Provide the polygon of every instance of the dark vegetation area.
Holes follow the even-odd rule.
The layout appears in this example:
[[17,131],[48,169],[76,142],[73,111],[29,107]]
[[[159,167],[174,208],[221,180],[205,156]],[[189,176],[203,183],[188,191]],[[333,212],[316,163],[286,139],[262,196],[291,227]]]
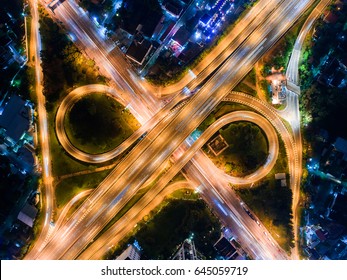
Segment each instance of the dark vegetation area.
[[80,0],[80,6],[93,13],[99,14],[110,11],[113,7],[114,0]]
[[84,97],[75,103],[67,117],[69,129],[66,131],[71,131],[69,137],[75,145],[83,150],[94,154],[108,151],[114,148],[130,136],[133,131],[130,118],[132,118],[132,122],[136,121],[125,108],[110,96],[94,93]]
[[0,205],[1,203],[0,212],[0,223],[2,223],[8,215],[13,207],[13,206],[20,198],[23,191],[21,187],[23,186],[23,179],[16,174],[12,174],[11,169],[10,162],[5,156],[0,156]]
[[323,128],[330,132],[333,137],[340,136],[346,138],[347,134],[347,100],[346,88],[329,87],[317,81],[318,78],[324,67],[322,64],[323,59],[328,57],[339,59],[345,63],[347,62],[347,54],[345,49],[347,37],[347,21],[346,4],[342,11],[337,11],[336,6],[331,6],[330,10],[334,11],[338,18],[336,23],[324,23],[321,19],[315,29],[315,37],[310,37],[306,44],[306,48],[303,53],[302,65],[300,66],[301,88],[302,93],[300,96],[300,107],[303,118],[309,120],[303,125],[307,125],[307,136],[314,135],[314,131]]
[[277,185],[273,185],[268,182],[264,182],[263,184],[255,188],[238,189],[237,192],[245,202],[248,206],[249,205],[256,215],[266,226],[271,231],[271,226],[279,227],[278,228],[284,232],[278,236],[274,235],[273,236],[287,252],[293,245],[292,241],[294,238],[292,220],[292,212],[291,208],[292,202],[292,190],[288,187],[281,187]]
[[226,128],[221,131],[220,132],[224,139],[228,142],[229,146],[222,154],[235,154],[240,160],[240,164],[246,168],[243,169],[250,170],[254,170],[264,163],[266,159],[268,152],[267,141],[262,131],[258,126],[251,123],[245,122],[241,122],[237,123],[232,123]]
[[[221,129],[219,132],[230,146],[223,151],[220,155],[216,156],[205,147],[205,149],[216,166],[233,176],[244,176],[250,174],[263,165],[266,160],[268,153],[268,146],[266,137],[258,126],[249,122],[235,122],[237,123],[232,123]],[[218,135],[216,133],[208,142]]]
[[41,53],[42,63],[44,74],[43,82],[44,88],[44,94],[46,98],[47,105],[47,109],[50,110],[53,108],[53,104],[55,102],[65,95],[69,89],[86,84],[99,83],[104,83],[105,79],[99,75],[94,61],[90,59],[86,59],[83,55],[69,39],[65,33],[53,21],[44,11],[42,7],[40,9],[40,31],[43,43],[43,48]]
[[[16,170],[7,157],[0,155],[0,222],[2,226],[0,229],[0,259],[20,259],[22,258],[28,244],[33,236],[33,232],[31,229],[27,230],[24,235],[17,227],[13,227],[13,225],[20,225],[16,217],[26,202],[30,202],[29,196],[33,191],[37,189],[38,181],[38,177],[31,175],[23,175]],[[34,225],[34,230],[37,228]]]
[[186,66],[179,64],[179,59],[174,56],[167,57],[159,56],[156,61],[156,63],[151,69],[149,73],[145,78],[151,83],[162,86],[166,86],[177,82],[184,77],[184,76],[190,68]]

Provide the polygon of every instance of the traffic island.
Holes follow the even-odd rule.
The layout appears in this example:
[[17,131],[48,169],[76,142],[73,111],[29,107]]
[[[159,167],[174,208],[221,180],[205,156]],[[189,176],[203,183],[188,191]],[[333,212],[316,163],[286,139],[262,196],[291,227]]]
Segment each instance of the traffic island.
[[75,103],[66,114],[64,122],[65,124],[65,130],[70,141],[76,148],[86,153],[95,154],[99,154],[107,152],[115,148],[131,135],[139,126],[137,121],[132,114],[112,97],[106,94],[92,93],[84,96]]
[[221,129],[218,135],[210,141],[206,142],[209,149],[204,149],[210,158],[217,167],[223,170],[229,175],[237,177],[242,177],[252,173],[265,163],[268,155],[268,143],[263,131],[255,124],[248,122],[237,122],[228,125]]

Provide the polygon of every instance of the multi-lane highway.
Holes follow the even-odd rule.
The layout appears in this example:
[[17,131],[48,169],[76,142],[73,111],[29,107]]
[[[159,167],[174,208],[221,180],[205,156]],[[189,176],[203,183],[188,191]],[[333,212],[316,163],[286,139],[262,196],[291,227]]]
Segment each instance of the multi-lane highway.
[[[147,83],[148,92],[156,92],[175,94],[173,99],[153,117],[148,120],[140,106],[134,107],[130,100],[137,98],[137,95],[127,95],[122,91],[94,85],[94,90],[102,92],[105,91],[117,97],[118,101],[129,108],[131,112],[142,124],[147,123],[141,128],[119,147],[107,153],[91,157],[91,156],[75,148],[68,139],[65,133],[63,123],[65,113],[73,104],[78,97],[92,92],[92,86],[87,86],[77,89],[70,93],[66,99],[61,104],[57,114],[57,121],[56,126],[58,139],[67,152],[79,160],[92,163],[104,162],[109,160],[126,150],[132,144],[144,133],[165,116],[173,106],[186,97],[184,93],[188,91],[193,91],[216,69],[231,55],[245,38],[259,25],[259,21],[270,16],[276,6],[283,2],[283,0],[270,0],[265,4],[260,0],[255,6],[245,17],[241,19],[234,29],[237,32],[230,32],[202,62],[198,64],[194,71],[197,75],[195,79],[186,84],[187,79],[184,78],[176,84],[172,86],[161,88],[155,88]],[[88,29],[88,34],[92,34],[94,38],[103,42],[102,44],[94,43],[92,50],[97,46],[100,52],[107,53],[111,48],[103,38],[99,38],[99,34],[95,26],[90,27],[90,22],[88,21],[80,25],[72,24],[76,34],[81,34],[79,37],[82,42],[86,41],[85,37],[87,36],[84,29]],[[82,12],[67,1],[59,10],[66,6],[73,11],[69,15],[73,15],[74,11],[77,16]],[[132,79],[140,83],[144,83],[130,71],[121,74],[132,76],[128,79]],[[123,55],[119,59],[117,55],[117,63],[125,64]],[[81,18],[87,20],[83,12]],[[152,108],[153,113],[158,109]],[[87,42],[93,42],[90,38]],[[103,63],[100,65],[107,65],[107,63]],[[105,55],[100,57],[105,58]],[[138,101],[143,103],[143,100]]]
[[[273,16],[264,20],[259,26],[221,67],[217,73],[196,93],[187,104],[172,117],[166,118],[157,125],[129,154],[120,164],[105,180],[72,217],[68,223],[59,230],[48,245],[42,251],[39,257],[48,258],[69,258],[71,252],[82,250],[105,224],[109,221],[124,203],[122,203],[127,197],[131,196],[139,187],[145,183],[149,177],[157,171],[164,162],[210,112],[250,69],[263,53],[275,43],[309,5],[313,1],[300,1],[300,3],[289,3],[285,2],[277,7]],[[72,244],[71,248],[59,246],[62,241],[66,244]],[[146,162],[147,166],[142,165]]]
[[[240,20],[235,27],[218,45],[211,53],[192,70],[196,78],[188,84],[192,77],[189,73],[180,81],[173,85],[166,87],[154,87],[138,77],[130,67],[123,54],[111,41],[106,39],[104,35],[100,33],[100,29],[93,24],[85,12],[72,1],[65,1],[55,9],[54,16],[64,23],[64,27],[68,29],[76,38],[75,43],[91,57],[95,60],[106,76],[111,78],[116,85],[116,90],[126,95],[128,101],[134,103],[139,103],[139,110],[145,104],[154,112],[157,108],[158,102],[155,102],[155,96],[166,95],[172,95],[182,90],[186,86],[191,89],[203,81],[210,74],[239,46],[235,40],[241,36],[245,39],[259,22],[269,15],[278,4],[285,0],[260,0],[245,17]],[[142,115],[149,117],[145,111]],[[146,97],[142,98],[143,94]],[[48,0],[43,1],[48,2]]]
[[136,227],[138,222],[140,221],[154,209],[169,195],[178,190],[183,189],[195,190],[197,186],[193,186],[190,182],[184,181],[179,181],[168,186],[160,192],[156,191],[155,189],[151,189],[145,196],[124,215],[120,218],[114,226],[99,238],[78,257],[78,259],[94,259],[96,260],[104,258],[107,252],[119,242],[130,232]]
[[[269,141],[269,153],[267,162],[263,169],[258,170],[254,173],[244,178],[237,178],[242,184],[243,180],[246,182],[253,177],[263,177],[271,170],[276,161],[278,152],[278,140],[277,135],[272,125],[263,117],[256,113],[245,111],[228,113],[214,123],[195,141],[191,137],[186,143],[186,150],[182,153],[181,157],[177,159],[173,166],[162,176],[152,189],[147,192],[143,198],[124,215],[120,221],[116,223],[84,252],[80,258],[96,258],[100,257],[100,252],[105,252],[105,249],[119,241],[119,232],[122,227],[123,219],[130,225],[134,226],[143,216],[137,214],[142,208],[151,209],[156,206],[152,202],[158,194],[162,192],[171,179],[186,165],[188,161],[192,159],[210,137],[222,127],[231,122],[242,121],[247,121],[255,123],[262,128]],[[214,178],[217,180],[225,181],[221,172],[220,175],[214,174]],[[240,236],[247,235],[247,227],[240,229]],[[269,256],[258,253],[261,259]],[[243,219],[249,220],[249,216],[246,214]],[[251,243],[257,242],[261,239],[262,235],[261,234],[260,239],[255,240]],[[215,197],[218,194],[212,193]],[[231,196],[235,199],[235,195]],[[262,231],[266,231],[265,227]],[[97,256],[95,252],[99,252]],[[208,192],[208,187],[205,191]],[[211,205],[215,207],[218,205]]]
[[172,97],[171,101],[163,107],[120,145],[111,151],[100,154],[94,155],[86,153],[76,148],[67,137],[64,125],[64,119],[66,114],[79,99],[86,95],[93,93],[107,94],[112,96],[121,104],[125,107],[138,119],[143,120],[141,116],[141,111],[136,111],[134,107],[130,106],[123,98],[123,96],[112,87],[99,84],[91,84],[93,85],[88,85],[77,88],[69,93],[64,99],[57,110],[56,119],[56,131],[58,139],[60,143],[68,153],[78,160],[91,163],[100,163],[108,161],[112,159],[125,151],[139,139],[142,135],[150,130],[160,121],[167,116],[177,103],[184,99],[188,98],[184,91],[181,92]]
[[[153,123],[145,128],[144,132],[149,130],[147,136],[140,142],[76,212],[66,224],[62,225],[44,249],[39,253],[31,254],[36,258],[50,259],[63,258],[75,258],[102,228],[140,187],[148,183],[160,173],[171,154],[176,154],[175,163],[170,170],[191,159],[188,155],[189,147],[189,138],[183,146],[179,146],[197,126],[251,68],[266,50],[273,45],[313,1],[306,0],[299,3],[292,1],[271,1],[270,5],[258,4],[253,10],[255,14],[241,21],[239,33],[232,38],[232,42],[226,43],[224,50],[215,53],[214,64],[206,60],[210,70],[200,70],[201,77],[210,73],[220,65],[220,68],[209,81],[205,83],[197,93],[182,107],[169,113],[176,101],[182,99],[182,94],[176,94],[175,98]],[[94,44],[99,40],[95,35],[97,28],[92,26],[87,18],[80,17],[79,13],[75,13],[76,7],[70,8],[74,5],[68,1],[64,10],[59,8],[61,14],[57,16],[65,20],[68,25],[83,42],[90,44],[85,50],[100,56],[94,59],[98,62],[107,62],[105,68],[112,74],[115,81],[121,80],[116,86],[116,90],[122,98],[123,104],[128,104],[136,112],[141,112],[142,124],[151,119],[153,115],[160,110],[154,97],[149,97],[148,102],[141,95],[150,96],[150,91],[145,86],[137,84],[136,76],[126,70],[128,66],[112,59],[113,55],[104,55],[110,51],[101,39],[100,45]],[[257,258],[285,258],[284,253],[277,250],[274,241],[267,234],[259,235],[248,219],[242,216],[240,207],[234,206],[235,200],[227,206],[238,214],[230,215],[232,224],[238,222],[249,231],[244,235],[250,237],[245,241],[246,245],[252,236],[260,241],[251,244],[249,250]],[[269,117],[273,112],[270,108],[265,107],[258,110],[274,124],[286,144],[287,153],[289,157],[291,174],[291,185],[295,184],[297,161],[295,155],[297,147],[282,122],[276,123],[276,117]],[[192,159],[190,173],[192,180],[196,179],[204,185],[209,186],[206,182],[208,167],[204,167],[206,160],[200,161]],[[201,83],[196,79],[187,84],[189,89],[193,89]],[[249,105],[259,108],[255,100],[242,100]],[[221,193],[228,187],[225,185],[217,190]],[[60,241],[67,245],[62,248]],[[213,197],[211,193],[206,199]],[[212,186],[218,185],[215,181]],[[207,180],[210,185],[212,180]],[[81,32],[80,26],[84,28]]]

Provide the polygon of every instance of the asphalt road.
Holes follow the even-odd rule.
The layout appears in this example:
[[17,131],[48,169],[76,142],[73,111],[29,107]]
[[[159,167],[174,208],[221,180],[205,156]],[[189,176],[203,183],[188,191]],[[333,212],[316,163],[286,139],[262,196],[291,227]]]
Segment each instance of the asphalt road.
[[[102,200],[113,199],[108,203],[117,205],[110,212],[111,217],[121,203],[117,203],[138,189],[142,184],[146,183],[147,179],[155,174],[157,170],[182,142],[222,99],[227,92],[236,85],[239,80],[247,73],[255,62],[265,50],[272,46],[275,42],[300,14],[311,2],[303,0],[299,3],[285,3],[276,10],[276,14],[269,18],[252,33],[245,42],[219,70],[182,109],[177,111],[177,113],[163,119],[134,149],[121,164],[126,164],[125,169],[119,172],[118,166],[102,184],[109,184],[116,181],[116,186],[105,188],[108,193],[107,198],[104,191],[99,192],[93,197],[94,201],[85,203],[76,214],[82,213],[78,220],[73,221],[75,225],[62,226],[66,230],[56,235],[44,250],[42,256],[50,256],[61,253],[65,248],[57,248],[55,239],[64,238],[68,235],[76,242],[78,247],[86,246],[85,241],[81,242],[75,234],[67,234],[72,229],[82,223],[89,228],[93,223],[93,228],[86,236],[86,240],[91,240],[92,237],[105,222],[85,219],[90,213],[95,214],[96,204],[100,196],[104,196]],[[146,174],[142,171],[144,162],[149,163],[146,167]],[[56,247],[55,252],[47,247]],[[129,192],[130,188],[134,188],[133,192]],[[134,179],[132,174],[138,174]],[[155,159],[150,162],[147,158]],[[69,255],[62,255],[64,259]],[[172,140],[167,144],[167,139]],[[233,69],[232,74],[229,69]],[[81,230],[81,225],[77,227]]]
[[299,99],[300,91],[299,70],[299,66],[302,48],[306,37],[311,30],[315,21],[320,16],[331,1],[329,0],[321,0],[308,17],[302,27],[294,45],[294,48],[287,68],[286,75],[288,82],[287,100],[286,101],[287,104],[285,109],[277,113],[289,123],[292,129],[294,142],[296,146],[295,154],[296,158],[295,176],[294,179],[296,181],[292,188],[293,196],[292,210],[293,212],[293,222],[295,245],[292,255],[293,259],[299,259],[299,253],[298,249],[299,239],[299,223],[300,219],[298,211],[298,206],[300,198],[300,187],[302,171],[302,148],[301,127],[300,114]]
[[44,202],[44,213],[42,229],[36,242],[27,255],[29,259],[36,254],[36,253],[44,247],[52,231],[52,228],[50,222],[53,218],[53,212],[55,208],[54,200],[53,177],[52,179],[51,160],[49,146],[49,139],[47,115],[45,104],[45,96],[43,95],[42,78],[42,73],[40,53],[41,49],[41,40],[39,30],[39,17],[37,7],[37,0],[29,0],[30,7],[30,11],[32,18],[30,34],[30,53],[29,57],[35,68],[35,89],[37,98],[38,126],[39,139],[41,147],[42,161],[43,169],[42,167],[43,181],[43,188],[40,192],[43,194],[42,198]]
[[[269,142],[269,153],[266,165],[249,176],[242,178],[235,178],[241,183],[245,183],[254,178],[258,179],[267,175],[274,165],[276,161],[279,147],[277,135],[272,125],[263,117],[255,113],[247,111],[240,111],[227,114],[219,119],[214,123],[196,140],[191,138],[185,141],[185,149],[175,161],[173,165],[145,195],[141,200],[130,209],[122,219],[113,225],[106,233],[102,235],[93,243],[87,249],[79,258],[97,258],[102,257],[102,253],[105,253],[106,249],[116,243],[120,240],[119,234],[119,230],[123,228],[123,221],[132,229],[143,216],[137,214],[144,207],[149,210],[154,209],[157,203],[151,204],[155,200],[158,194],[162,192],[170,181],[193,157],[196,158],[196,154],[207,141],[221,128],[229,123],[239,121],[247,121],[255,123],[262,128]],[[214,174],[213,177],[218,181],[222,181],[226,182],[221,171],[218,176],[213,170],[207,168]],[[243,227],[240,236],[247,235],[247,227]],[[240,224],[245,220],[251,219],[247,214],[242,217]],[[267,256],[259,253],[260,257],[266,258]],[[231,197],[236,198],[234,192]],[[253,243],[259,241],[253,239]],[[225,190],[230,190],[229,186]],[[217,206],[213,204],[214,208]]]

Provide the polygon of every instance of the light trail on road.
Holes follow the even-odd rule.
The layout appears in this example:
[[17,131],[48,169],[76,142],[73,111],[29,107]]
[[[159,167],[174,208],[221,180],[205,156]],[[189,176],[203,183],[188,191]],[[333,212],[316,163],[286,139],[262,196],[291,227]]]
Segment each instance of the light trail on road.
[[53,218],[53,209],[55,208],[54,201],[53,178],[52,179],[51,161],[49,145],[49,139],[47,115],[45,104],[46,100],[43,94],[42,79],[42,72],[40,55],[41,49],[41,40],[39,30],[39,17],[37,7],[37,0],[29,0],[32,19],[30,42],[30,59],[34,58],[33,62],[35,69],[35,88],[37,99],[37,105],[39,129],[43,168],[43,179],[44,189],[42,190],[45,209],[44,210],[44,218],[43,227],[38,238],[33,247],[27,255],[30,258],[35,255],[38,251],[42,249],[51,231],[50,223]]
[[303,152],[301,133],[300,111],[299,102],[300,87],[299,76],[299,64],[301,56],[301,52],[305,39],[312,28],[314,23],[331,1],[332,0],[321,0],[309,15],[301,29],[295,42],[293,51],[287,67],[286,76],[288,81],[287,98],[287,104],[285,109],[277,113],[290,123],[293,133],[293,139],[296,145],[295,154],[297,158],[296,166],[294,171],[295,175],[293,179],[297,182],[292,186],[293,198],[292,206],[293,218],[293,222],[295,245],[292,258],[299,259],[299,222],[300,219],[298,211],[298,206],[300,198],[300,187],[302,172],[302,150]]
[[[240,46],[235,52],[220,68],[214,75],[187,104],[169,117],[164,119],[150,131],[146,137],[133,150],[142,152],[137,153],[135,161],[130,157],[135,156],[136,152],[131,152],[122,163],[125,168],[119,175],[120,168],[116,168],[113,174],[105,179],[104,184],[117,183],[117,187],[110,185],[104,193],[97,194],[80,209],[82,216],[75,220],[79,226],[87,219],[88,228],[94,226],[89,232],[84,240],[90,240],[92,237],[105,222],[91,222],[89,216],[97,214],[95,213],[89,214],[97,208],[94,201],[100,200],[107,201],[106,194],[111,197],[112,204],[114,197],[118,197],[125,185],[125,190],[129,190],[129,184],[131,184],[134,192],[152,176],[155,172],[174,151],[180,144],[222,99],[226,92],[233,88],[240,79],[247,73],[250,68],[268,48],[272,46],[278,39],[300,15],[300,13],[308,7],[312,1],[300,1],[300,3],[287,3],[284,2],[275,9],[272,17],[265,19],[263,26],[259,21],[259,27],[246,40],[247,43],[239,44]],[[132,162],[134,162],[145,159],[147,156],[154,157],[155,163],[143,160],[148,163],[146,170],[154,170],[144,175],[142,167],[134,166]],[[137,174],[136,185],[133,177],[123,177],[131,168],[132,172],[128,174]],[[84,248],[85,241],[81,239],[76,242],[77,248]],[[115,214],[118,209],[114,209],[107,214],[111,216]],[[68,233],[66,230],[61,236],[66,239]],[[75,227],[67,226],[69,231]],[[126,196],[131,196],[131,193],[127,192]],[[55,238],[59,240],[59,233]],[[233,74],[230,73],[230,69],[233,69]],[[67,255],[62,258],[70,258]],[[45,252],[50,253],[48,248]],[[168,138],[171,142],[167,143]],[[281,26],[278,25],[281,20]],[[121,203],[115,206],[121,206]],[[225,83],[227,80],[229,84]],[[129,165],[127,161],[131,162]]]

